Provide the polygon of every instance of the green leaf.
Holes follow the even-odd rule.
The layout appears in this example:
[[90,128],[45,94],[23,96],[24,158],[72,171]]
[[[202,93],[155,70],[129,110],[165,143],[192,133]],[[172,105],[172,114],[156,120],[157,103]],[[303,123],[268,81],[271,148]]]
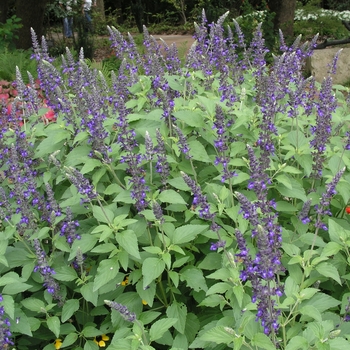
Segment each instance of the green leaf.
[[26,283],[18,282],[16,283],[12,283],[7,285],[3,288],[2,293],[12,295],[18,294],[23,292],[31,288],[33,286]]
[[89,282],[81,287],[80,290],[81,293],[85,300],[92,303],[95,306],[97,306],[98,295],[99,294],[94,291],[93,286],[94,286],[92,282]]
[[174,301],[167,309],[166,313],[168,317],[169,318],[173,318],[177,319],[177,321],[174,325],[174,327],[179,333],[184,334],[185,330],[187,312],[187,308],[185,304]]
[[298,181],[290,177],[290,181],[292,186],[293,187],[289,188],[282,184],[276,185],[276,190],[280,192],[282,196],[289,198],[296,198],[300,199],[305,202],[307,199],[304,188],[302,186]]
[[21,280],[17,273],[13,272],[10,272],[4,275],[5,276],[0,277],[0,286],[5,286],[12,283],[16,283],[21,282]]
[[150,257],[145,259],[142,265],[142,274],[144,278],[143,283],[143,287],[145,288],[153,281],[160,276],[160,274],[164,272],[165,267],[165,263],[162,259]]
[[69,333],[64,339],[61,346],[62,348],[67,347],[75,343],[78,338],[78,334],[76,333]]
[[68,154],[65,160],[65,166],[68,166],[75,167],[76,165],[84,163],[88,159],[88,154],[90,153],[91,149],[90,147],[83,145],[75,147],[68,153]]
[[22,299],[21,303],[24,307],[31,311],[33,311],[39,313],[45,312],[45,304],[42,300],[34,298],[28,298],[23,300]]
[[122,247],[131,255],[137,259],[140,259],[140,256],[138,246],[138,242],[137,237],[133,230],[126,230],[116,233],[115,237],[117,241],[120,245]]
[[180,110],[178,111],[172,112],[176,119],[183,122],[188,125],[193,127],[197,127],[201,128],[205,126],[204,122],[203,117],[201,114],[196,111],[190,110]]
[[294,212],[299,210],[292,204],[288,202],[284,201],[280,201],[276,202],[276,210],[280,212]]
[[157,312],[149,310],[149,311],[142,312],[139,318],[140,322],[142,322],[142,324],[146,325],[152,322],[162,314],[161,312]]
[[227,345],[232,343],[234,338],[234,335],[230,333],[226,330],[227,328],[223,326],[217,326],[215,327],[210,329],[199,336],[199,339],[203,341],[214,342],[217,344],[227,344]]
[[171,239],[173,244],[181,244],[189,242],[193,240],[199,234],[204,231],[208,229],[208,225],[194,225],[188,224],[190,225],[184,225],[177,228],[175,230],[172,235]]
[[165,190],[161,192],[158,197],[159,201],[168,203],[177,204],[187,204],[183,198],[180,194],[173,190]]
[[87,234],[83,234],[85,235],[81,235],[81,239],[79,240],[75,240],[72,246],[72,249],[69,258],[69,260],[73,260],[76,256],[78,248],[81,252],[82,253],[90,252],[94,247],[98,239],[98,238],[93,235]]
[[103,223],[110,224],[112,223],[115,215],[114,214],[110,209],[106,208],[102,208],[99,206],[93,206],[93,215],[96,219],[98,221]]
[[290,180],[289,176],[288,176],[284,174],[281,174],[277,176],[276,175],[275,180],[276,180],[280,183],[282,184],[289,189],[292,189],[292,184]]
[[342,249],[342,246],[339,244],[335,242],[330,242],[326,244],[326,245],[323,249],[321,255],[321,257],[325,256],[327,257],[335,255]]
[[275,350],[276,348],[276,347],[272,342],[270,338],[266,335],[262,333],[256,333],[253,338],[252,341],[252,345],[258,346],[260,348],[268,350]]
[[99,159],[89,158],[84,162],[84,165],[80,171],[83,175],[84,174],[88,173],[92,171],[96,168],[101,166],[102,165],[100,160]]
[[17,316],[17,321],[11,323],[11,332],[16,332],[22,334],[28,335],[29,337],[33,336],[30,324],[30,318],[28,318],[26,314],[21,310],[16,308],[15,313],[16,318]]
[[315,321],[320,322],[322,321],[322,316],[318,309],[311,305],[306,305],[300,309],[300,313],[303,315],[313,318]]
[[[306,300],[301,303],[301,307],[303,307],[307,305],[311,305],[315,307],[321,313],[331,308],[338,306],[342,302],[326,294],[322,293],[319,292],[310,299]],[[301,293],[305,292],[303,290]]]
[[291,338],[286,347],[285,350],[308,350],[309,348],[309,343],[307,339],[301,336],[293,336],[295,337]]
[[[100,225],[93,229],[94,230],[90,233],[95,234],[100,233],[99,238],[99,242],[102,242],[109,238],[113,233],[113,229],[107,225],[103,224],[104,225]],[[101,246],[96,247],[97,248]]]
[[212,253],[207,254],[201,262],[199,263],[198,268],[206,270],[216,270],[220,268],[222,264],[222,258],[219,253],[218,255],[216,252],[212,252]]
[[338,271],[333,265],[327,262],[322,262],[316,266],[316,270],[323,276],[331,278],[337,282],[341,285],[342,284],[340,278]]
[[175,324],[178,320],[174,318],[165,318],[155,322],[151,327],[149,332],[150,336],[150,341],[154,341],[161,338],[167,330]]
[[91,326],[85,326],[82,332],[82,333],[85,337],[90,338],[98,336],[103,334],[102,332],[95,327]]
[[12,296],[7,295],[3,295],[3,299],[2,304],[7,315],[12,319],[14,319],[15,316],[13,315],[15,314],[14,311],[15,310],[14,305],[14,301]]
[[119,271],[119,265],[117,257],[113,257],[113,258],[102,260],[99,264],[94,282],[93,291],[95,292],[101,288],[103,286],[108,283],[113,279],[115,278]]
[[180,275],[180,279],[187,282],[187,286],[193,289],[197,292],[201,291],[202,290],[207,291],[208,289],[202,270],[199,269],[193,266],[189,266],[182,269]]
[[63,323],[67,321],[79,308],[79,301],[76,299],[66,300],[65,302],[62,309],[61,322]]
[[331,241],[335,242],[342,245],[342,247],[345,243],[350,237],[350,230],[345,229],[344,227],[337,223],[334,219],[330,218],[329,219],[328,221],[329,233]]
[[60,331],[60,322],[58,317],[56,316],[51,316],[53,317],[49,317],[46,322],[49,329],[53,332],[57,339],[59,337]]
[[189,152],[193,159],[196,160],[207,163],[211,163],[211,160],[208,155],[203,145],[197,140],[192,140],[188,142],[188,143],[190,150],[190,152]]
[[55,269],[56,274],[55,272],[54,278],[60,281],[73,281],[77,279],[78,277],[76,270],[72,267],[63,265]]
[[99,346],[93,341],[91,340],[87,340],[84,345],[84,350],[99,350]]

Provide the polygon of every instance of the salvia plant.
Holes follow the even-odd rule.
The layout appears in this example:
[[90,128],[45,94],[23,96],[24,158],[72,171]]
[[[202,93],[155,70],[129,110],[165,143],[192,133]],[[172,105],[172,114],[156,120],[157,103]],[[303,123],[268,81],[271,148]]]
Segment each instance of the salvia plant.
[[[215,23],[208,24],[203,11],[202,22],[195,25],[196,41],[182,65],[175,47],[156,41],[145,28],[143,53],[138,52],[132,36],[124,37],[116,28],[109,28],[111,44],[122,63],[118,71],[112,72],[109,80],[86,64],[82,51],[77,62],[67,48],[61,69],[55,69],[44,38],[40,44],[33,31],[33,57],[37,62],[40,86],[46,105],[38,98],[37,87],[25,84],[19,72],[16,81],[17,94],[9,110],[3,100],[1,116],[0,147],[0,241],[0,349],[77,349],[92,350],[105,347],[111,350],[158,349],[350,349],[350,228],[349,224],[350,176],[349,89],[331,84],[338,57],[326,67],[324,81],[320,84],[302,74],[305,60],[311,55],[317,39],[305,44],[298,38],[289,48],[280,34],[280,52],[268,66],[265,60],[267,52],[259,24],[251,42],[247,43],[237,22],[225,32],[223,25],[226,14]],[[55,116],[44,122],[42,117],[49,111]]]

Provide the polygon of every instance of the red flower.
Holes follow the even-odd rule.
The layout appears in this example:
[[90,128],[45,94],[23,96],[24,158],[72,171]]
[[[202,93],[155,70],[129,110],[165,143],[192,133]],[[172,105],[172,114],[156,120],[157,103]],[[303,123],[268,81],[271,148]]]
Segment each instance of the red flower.
[[349,214],[350,214],[350,206],[347,206],[345,209],[346,213]]

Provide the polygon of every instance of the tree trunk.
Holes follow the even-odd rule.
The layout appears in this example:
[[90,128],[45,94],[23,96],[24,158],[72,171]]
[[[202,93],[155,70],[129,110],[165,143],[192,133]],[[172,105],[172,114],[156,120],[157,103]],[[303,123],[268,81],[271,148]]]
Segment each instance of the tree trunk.
[[104,0],[97,0],[96,5],[96,11],[97,11],[99,15],[99,19],[102,21],[105,21],[105,11]]
[[274,28],[277,32],[280,28],[281,29],[285,37],[289,39],[294,39],[294,33],[293,29],[295,12],[296,6],[296,0],[269,0],[268,3],[269,9],[276,14],[274,21]]
[[8,5],[8,0],[1,0],[0,3],[0,23],[5,23],[7,19]]
[[30,29],[32,27],[36,33],[39,39],[43,34],[43,24],[45,9],[46,4],[47,0],[16,0],[15,7],[16,5],[16,13],[17,17],[21,18],[21,23],[23,26],[18,31],[18,36],[19,38],[16,42],[16,49],[30,49],[32,46],[31,34]]

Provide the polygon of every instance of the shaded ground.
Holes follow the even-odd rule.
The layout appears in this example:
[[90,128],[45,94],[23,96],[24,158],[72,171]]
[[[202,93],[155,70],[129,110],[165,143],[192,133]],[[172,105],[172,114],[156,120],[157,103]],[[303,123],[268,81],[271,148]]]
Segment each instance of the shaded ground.
[[[169,47],[171,44],[175,43],[179,51],[180,55],[186,53],[194,42],[193,35],[177,35],[175,34],[171,35],[152,35],[160,44],[162,38]],[[113,55],[113,51],[110,48],[110,43],[107,36],[95,36],[95,45],[94,60],[98,61],[102,61],[103,59]],[[69,47],[72,45],[72,41],[63,38],[62,33],[51,33],[48,39],[53,41],[54,45],[60,43]]]

